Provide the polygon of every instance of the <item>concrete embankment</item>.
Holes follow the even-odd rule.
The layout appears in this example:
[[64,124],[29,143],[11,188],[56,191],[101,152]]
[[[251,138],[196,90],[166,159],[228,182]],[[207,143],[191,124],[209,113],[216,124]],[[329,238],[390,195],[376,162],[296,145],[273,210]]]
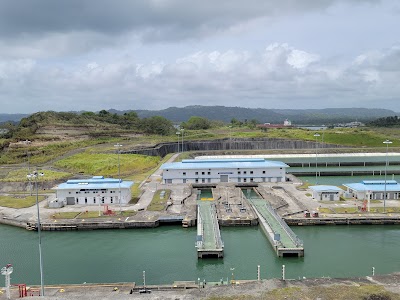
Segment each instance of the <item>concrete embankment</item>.
[[396,225],[400,224],[400,217],[354,217],[348,216],[350,217],[335,217],[313,218],[284,218],[285,222],[289,225],[294,226],[299,226],[322,225]]
[[[311,141],[297,140],[290,140],[274,138],[234,139],[225,138],[227,139],[192,141],[185,141],[179,145],[183,147],[183,151],[219,151],[224,150],[228,151],[243,150],[255,150],[278,149],[282,149],[286,150],[290,149],[294,150],[301,149],[315,149],[315,142]],[[123,153],[140,154],[154,156],[159,156],[163,157],[167,154],[177,152],[178,142],[174,143],[161,143],[149,148],[136,149],[120,152]],[[345,146],[323,143],[325,144],[318,144],[318,148],[346,148]]]

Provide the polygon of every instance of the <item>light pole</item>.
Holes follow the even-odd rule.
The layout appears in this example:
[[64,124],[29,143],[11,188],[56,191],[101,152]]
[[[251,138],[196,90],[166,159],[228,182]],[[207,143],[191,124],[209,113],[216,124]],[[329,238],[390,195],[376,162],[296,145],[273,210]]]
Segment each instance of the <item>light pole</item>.
[[234,284],[234,272],[235,268],[230,268],[231,273],[232,271],[231,276],[231,284]]
[[37,215],[38,238],[39,256],[40,269],[40,273],[41,291],[40,296],[44,297],[44,290],[43,269],[42,251],[41,244],[41,231],[40,216],[40,212],[38,196],[38,176],[44,176],[44,174],[40,172],[40,174],[37,169],[36,167],[36,171],[34,173],[27,175],[29,179],[30,178],[34,178],[35,180],[36,197]]
[[180,151],[179,142],[180,144],[180,131],[177,131],[176,133],[178,140],[178,152],[177,150],[178,154]]
[[316,142],[315,146],[316,150],[316,164],[315,162],[316,170],[316,183],[315,183],[317,186],[318,182],[318,168],[317,170],[318,164],[318,137],[321,135],[317,133],[315,133],[314,136],[316,138]]
[[184,151],[184,129],[183,128],[181,129],[180,130],[182,134],[182,154]]
[[120,149],[122,146],[122,145],[118,143],[113,147],[117,147],[118,151],[118,176],[119,192],[119,201],[120,215],[122,215],[121,200],[122,200],[121,195],[121,184],[120,167]]
[[232,134],[231,131],[232,127],[230,124],[229,129],[229,150],[231,150],[231,138]]
[[393,144],[392,143],[390,140],[386,140],[382,143],[386,144],[386,154],[385,171],[385,175],[384,192],[384,196],[383,194],[384,202],[383,213],[386,213],[386,207],[387,189],[387,174],[388,156],[388,148],[389,144]]

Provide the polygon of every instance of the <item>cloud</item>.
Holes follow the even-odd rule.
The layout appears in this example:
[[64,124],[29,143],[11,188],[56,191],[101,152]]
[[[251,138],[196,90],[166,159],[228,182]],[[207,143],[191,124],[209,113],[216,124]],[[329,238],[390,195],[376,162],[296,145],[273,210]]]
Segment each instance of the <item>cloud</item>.
[[385,107],[400,111],[398,78],[400,78],[400,47],[394,47],[377,51],[363,53],[346,62],[335,63],[316,54],[284,44],[274,43],[259,51],[236,50],[218,51],[200,51],[181,57],[170,63],[161,62],[141,63],[130,57],[125,57],[106,63],[99,61],[87,61],[74,68],[47,66],[42,65],[33,60],[0,61],[0,97],[2,103],[9,100],[14,112],[18,111],[25,112],[44,110],[97,110],[110,108],[123,109],[158,109],[174,106],[182,106],[198,104],[274,108],[373,107]]
[[[214,1],[194,0],[190,1],[184,0],[116,0],[112,1],[104,0],[51,0],[27,1],[3,0],[0,4],[0,53],[7,56],[41,57],[83,53],[103,47],[108,47],[123,44],[130,40],[139,40],[145,43],[175,42],[184,40],[199,39],[224,33],[253,21],[261,19],[277,19],[290,15],[295,15],[315,11],[323,11],[337,3],[366,3],[359,0],[346,1],[342,0],[325,0],[321,1],[309,0],[274,0],[270,1],[260,0],[245,1],[237,0],[224,0]],[[380,2],[377,0],[369,0],[368,2]]]

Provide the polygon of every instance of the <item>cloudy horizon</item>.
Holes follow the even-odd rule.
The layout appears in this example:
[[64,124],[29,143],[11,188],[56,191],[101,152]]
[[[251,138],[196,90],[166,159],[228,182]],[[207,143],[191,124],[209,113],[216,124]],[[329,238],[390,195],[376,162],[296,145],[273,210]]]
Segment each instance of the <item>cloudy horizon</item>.
[[25,1],[2,0],[0,4],[0,95],[1,113],[31,113],[44,110],[67,111],[98,111],[102,109],[133,110],[145,109],[154,110],[192,105],[215,105],[278,109],[301,108],[308,109],[360,107],[389,109],[400,112],[400,87],[398,83],[400,76],[400,3],[394,0],[343,0],[305,1],[285,0],[220,1],[148,0],[129,1],[51,0]]

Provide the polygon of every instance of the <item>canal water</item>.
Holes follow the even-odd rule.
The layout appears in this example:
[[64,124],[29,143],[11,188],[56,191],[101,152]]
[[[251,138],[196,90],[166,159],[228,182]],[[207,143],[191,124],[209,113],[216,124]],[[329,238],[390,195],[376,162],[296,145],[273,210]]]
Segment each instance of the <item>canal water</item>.
[[[225,255],[223,259],[198,259],[195,246],[196,228],[185,229],[179,226],[165,226],[153,229],[81,231],[59,232],[43,232],[42,246],[44,261],[45,284],[117,282],[142,282],[142,272],[146,270],[146,281],[150,284],[171,283],[177,280],[198,280],[215,281],[231,279],[233,269],[235,279],[257,279],[257,265],[261,265],[261,278],[280,278],[282,264],[286,264],[286,277],[290,278],[327,276],[334,277],[365,276],[371,274],[371,269],[375,266],[377,274],[400,271],[400,261],[397,256],[400,245],[400,226],[334,226],[292,227],[295,233],[305,242],[305,258],[278,258],[260,229],[256,227],[236,228],[222,228],[222,237],[225,244]],[[39,284],[39,271],[37,233],[0,224],[0,266],[13,263],[12,283]]]

